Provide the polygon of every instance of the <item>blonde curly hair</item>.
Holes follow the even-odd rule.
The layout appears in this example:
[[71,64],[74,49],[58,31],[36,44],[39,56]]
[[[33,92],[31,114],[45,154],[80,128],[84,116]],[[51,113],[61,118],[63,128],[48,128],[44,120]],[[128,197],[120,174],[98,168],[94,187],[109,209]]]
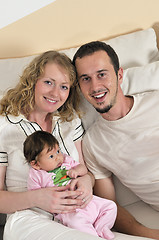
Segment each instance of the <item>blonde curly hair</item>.
[[55,63],[59,65],[67,71],[68,75],[71,83],[69,95],[65,103],[58,110],[56,114],[59,116],[62,121],[71,121],[75,116],[75,112],[80,118],[79,101],[79,89],[76,85],[76,75],[74,67],[71,62],[70,58],[65,55],[64,53],[60,53],[56,51],[48,51],[34,58],[34,60],[26,67],[21,76],[19,82],[16,87],[9,90],[7,92],[1,100],[0,103],[0,115],[11,114],[17,117],[21,112],[27,117],[33,109],[35,104],[35,86],[39,78],[43,75],[45,66],[48,63]]

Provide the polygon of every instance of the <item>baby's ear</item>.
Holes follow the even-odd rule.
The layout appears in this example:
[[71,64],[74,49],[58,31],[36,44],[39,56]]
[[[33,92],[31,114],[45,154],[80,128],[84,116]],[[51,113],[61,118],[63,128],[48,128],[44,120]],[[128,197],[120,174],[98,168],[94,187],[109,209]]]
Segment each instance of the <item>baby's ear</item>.
[[40,166],[39,161],[33,160],[30,162],[31,167],[37,170],[40,170]]

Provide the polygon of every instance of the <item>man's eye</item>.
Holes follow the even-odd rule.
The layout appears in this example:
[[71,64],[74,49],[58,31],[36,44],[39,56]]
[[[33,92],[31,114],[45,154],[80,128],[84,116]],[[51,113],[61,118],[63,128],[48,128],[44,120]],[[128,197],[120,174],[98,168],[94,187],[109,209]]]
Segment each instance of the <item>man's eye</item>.
[[106,76],[105,75],[105,73],[101,73],[97,76],[102,77]]

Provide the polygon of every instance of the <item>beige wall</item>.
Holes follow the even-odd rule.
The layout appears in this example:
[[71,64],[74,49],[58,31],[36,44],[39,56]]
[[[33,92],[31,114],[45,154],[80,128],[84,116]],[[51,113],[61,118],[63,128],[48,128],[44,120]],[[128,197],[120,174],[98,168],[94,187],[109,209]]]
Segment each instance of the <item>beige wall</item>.
[[32,54],[36,54],[50,49],[54,49],[58,50],[80,45],[83,43],[94,40],[98,40],[107,39],[122,34],[155,26],[158,32],[159,12],[159,0],[90,0],[57,0],[49,5],[0,30],[0,58],[14,57],[19,56],[24,56]]

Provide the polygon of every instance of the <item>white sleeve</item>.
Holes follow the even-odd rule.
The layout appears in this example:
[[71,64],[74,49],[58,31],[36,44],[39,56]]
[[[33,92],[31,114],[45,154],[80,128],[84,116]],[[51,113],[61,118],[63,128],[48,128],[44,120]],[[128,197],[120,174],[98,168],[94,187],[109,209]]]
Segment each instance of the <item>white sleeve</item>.
[[110,177],[112,173],[110,171],[100,164],[100,156],[98,156],[98,160],[96,156],[94,156],[93,151],[91,149],[91,141],[90,143],[86,135],[85,136],[82,142],[82,148],[84,159],[88,168],[90,172],[94,175],[95,179],[101,179],[105,178]]
[[5,119],[2,115],[0,118],[0,166],[8,166],[8,157],[7,148],[8,142],[7,142],[8,140],[8,136],[7,138],[5,133],[6,127]]
[[7,152],[2,152],[1,150],[0,155],[0,166],[8,166],[8,156]]
[[80,139],[84,134],[84,129],[80,118],[77,118],[72,121],[72,122],[74,130],[73,142],[74,141],[76,141]]

